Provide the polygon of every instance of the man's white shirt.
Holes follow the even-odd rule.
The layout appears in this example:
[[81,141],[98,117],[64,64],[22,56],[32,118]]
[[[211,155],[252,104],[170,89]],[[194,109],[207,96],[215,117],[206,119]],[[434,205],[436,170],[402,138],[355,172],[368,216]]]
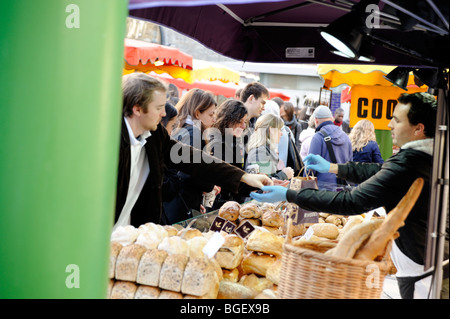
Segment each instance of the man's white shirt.
[[132,130],[126,118],[124,118],[130,140],[131,157],[130,160],[130,178],[126,201],[123,207],[118,220],[113,229],[114,230],[119,226],[130,225],[130,217],[131,211],[135,204],[140,194],[150,172],[147,155],[145,149],[146,139],[152,134],[147,130],[136,139]]

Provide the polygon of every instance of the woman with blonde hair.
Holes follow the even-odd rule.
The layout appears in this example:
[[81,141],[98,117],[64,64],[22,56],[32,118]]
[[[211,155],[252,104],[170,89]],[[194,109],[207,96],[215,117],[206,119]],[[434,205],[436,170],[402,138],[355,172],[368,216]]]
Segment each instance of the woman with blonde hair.
[[287,180],[293,178],[293,169],[289,167],[285,167],[280,170],[278,168],[279,160],[278,151],[278,145],[284,124],[283,120],[279,117],[271,113],[267,113],[259,117],[255,124],[255,129],[250,138],[248,144],[248,154],[246,162],[246,171],[251,172],[251,170],[254,165],[258,165],[259,172],[281,180]]
[[363,119],[357,122],[349,135],[352,144],[353,154],[353,161],[356,162],[385,163],[381,155],[379,147],[376,141],[375,129],[373,123],[368,120]]

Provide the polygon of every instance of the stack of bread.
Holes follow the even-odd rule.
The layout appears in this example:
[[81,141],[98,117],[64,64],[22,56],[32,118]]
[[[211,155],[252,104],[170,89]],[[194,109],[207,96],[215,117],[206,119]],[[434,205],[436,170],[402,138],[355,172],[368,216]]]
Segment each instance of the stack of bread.
[[132,226],[118,227],[111,236],[111,247],[109,267],[109,277],[108,298],[115,299],[144,299],[216,298],[219,287],[219,282],[222,278],[222,271],[216,260],[207,258],[202,251],[208,240],[208,234],[203,234],[199,230],[189,228],[180,230],[171,226],[164,226],[148,223],[137,228]]

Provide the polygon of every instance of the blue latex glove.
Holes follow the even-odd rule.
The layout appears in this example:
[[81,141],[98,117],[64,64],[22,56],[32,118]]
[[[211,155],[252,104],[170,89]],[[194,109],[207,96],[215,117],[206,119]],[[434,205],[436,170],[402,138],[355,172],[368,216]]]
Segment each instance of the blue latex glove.
[[254,199],[261,202],[270,202],[272,203],[282,201],[286,201],[286,197],[287,189],[286,187],[278,186],[262,186],[261,190],[268,193],[260,193],[252,192],[251,191],[250,196]]
[[312,169],[320,173],[328,173],[330,168],[330,162],[329,162],[319,155],[313,154],[308,154],[303,160],[304,163],[306,167],[304,167],[308,170]]

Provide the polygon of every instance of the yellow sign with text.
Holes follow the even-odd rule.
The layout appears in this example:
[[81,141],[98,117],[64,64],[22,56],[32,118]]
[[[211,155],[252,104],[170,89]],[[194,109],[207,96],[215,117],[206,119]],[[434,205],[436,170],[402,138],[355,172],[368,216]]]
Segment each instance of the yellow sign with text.
[[371,121],[374,125],[376,130],[390,130],[388,126],[393,114],[394,108],[398,102],[397,99],[403,93],[407,93],[426,92],[427,88],[408,88],[408,92],[398,87],[356,85],[351,88],[350,126],[353,127],[359,120],[366,119]]

